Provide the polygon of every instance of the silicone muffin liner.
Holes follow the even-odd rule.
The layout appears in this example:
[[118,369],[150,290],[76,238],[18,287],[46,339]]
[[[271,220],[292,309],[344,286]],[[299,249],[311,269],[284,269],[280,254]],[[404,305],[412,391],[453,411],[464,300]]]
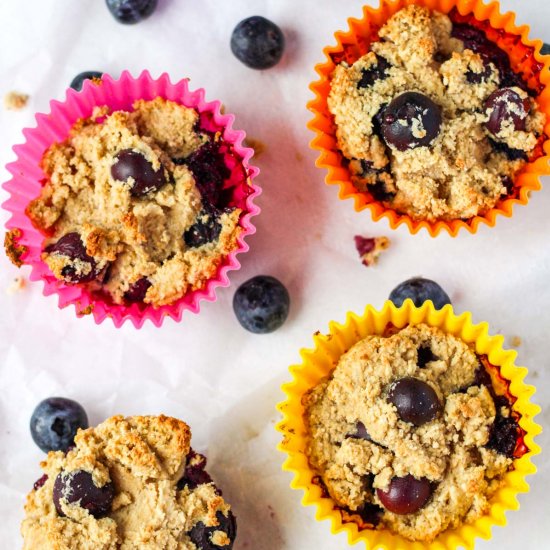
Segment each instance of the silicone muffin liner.
[[[43,295],[58,294],[60,309],[74,304],[78,316],[91,313],[98,324],[110,317],[117,328],[129,319],[139,329],[148,318],[155,326],[160,326],[167,315],[179,322],[185,310],[198,313],[200,300],[216,301],[216,287],[229,285],[228,273],[241,267],[236,255],[249,250],[244,238],[256,231],[250,219],[261,211],[253,202],[262,190],[251,182],[260,171],[249,163],[254,150],[243,146],[245,132],[233,129],[234,115],[221,113],[222,104],[218,101],[206,102],[204,89],[190,91],[186,78],[173,85],[165,72],[156,80],[145,70],[135,79],[126,70],[117,81],[107,74],[99,81],[85,81],[82,91],[68,90],[64,101],[50,101],[50,114],[36,114],[36,127],[23,130],[26,142],[13,148],[18,160],[6,166],[13,178],[2,186],[11,196],[2,206],[12,214],[6,225],[7,229],[20,229],[21,235],[16,241],[28,249],[20,259],[31,267],[30,281],[44,281]],[[240,177],[240,189],[247,185],[247,192],[236,197],[243,206],[243,214],[239,222],[242,229],[237,248],[226,257],[214,278],[209,279],[204,288],[190,292],[173,304],[157,307],[134,304],[128,306],[109,303],[91,294],[87,289],[77,285],[68,285],[56,279],[41,257],[44,235],[34,227],[25,211],[30,201],[39,195],[46,178],[40,166],[43,154],[52,143],[63,141],[77,120],[91,116],[94,107],[106,105],[112,110],[131,110],[134,101],[140,99],[150,100],[160,97],[197,109],[202,129],[221,133],[224,141],[229,146],[233,161],[230,183]]]
[[[461,546],[469,550],[473,549],[476,538],[490,539],[493,525],[506,525],[505,511],[519,509],[517,494],[530,491],[525,477],[537,471],[530,459],[541,451],[533,439],[542,429],[533,421],[540,408],[529,400],[536,390],[523,382],[528,369],[514,365],[516,352],[503,349],[503,336],[490,336],[487,323],[473,324],[471,314],[467,312],[457,316],[449,305],[437,311],[430,300],[418,308],[408,299],[400,309],[387,301],[380,312],[368,305],[363,315],[348,313],[344,324],[330,322],[328,335],[316,333],[314,337],[314,349],[301,349],[302,364],[290,366],[292,381],[281,386],[287,398],[277,406],[284,418],[276,427],[284,438],[277,448],[287,455],[282,469],[295,474],[290,487],[304,491],[303,506],[317,506],[316,520],[330,520],[332,533],[346,532],[350,544],[362,542],[368,550],[453,550]],[[342,354],[361,339],[373,334],[383,334],[386,328],[392,325],[398,328],[424,323],[454,335],[473,346],[478,354],[487,355],[489,363],[498,369],[498,377],[509,383],[507,393],[513,402],[512,409],[521,415],[519,425],[524,432],[522,443],[517,445],[526,453],[513,461],[513,469],[505,474],[503,485],[491,499],[489,513],[472,523],[442,532],[432,543],[412,542],[383,528],[378,530],[362,529],[354,522],[345,522],[334,501],[315,483],[318,473],[310,467],[306,455],[306,429],[303,417],[302,396],[332,372]]]
[[[316,134],[309,146],[320,153],[315,166],[328,170],[325,180],[328,185],[339,185],[339,199],[353,198],[356,212],[369,209],[374,222],[386,217],[392,230],[404,224],[413,235],[424,227],[433,238],[444,230],[454,237],[463,227],[473,234],[482,223],[494,227],[498,215],[511,216],[514,204],[527,204],[530,193],[541,189],[540,176],[550,174],[550,55],[541,56],[542,41],[529,39],[529,26],[515,26],[515,15],[511,12],[500,14],[498,2],[486,4],[479,0],[382,0],[378,8],[364,6],[362,19],[348,18],[349,30],[335,32],[336,44],[323,49],[326,60],[314,67],[320,78],[309,86],[316,96],[308,104],[308,109],[315,115],[307,127]],[[455,8],[461,16],[471,16],[491,33],[491,37],[510,57],[512,69],[528,74],[530,82],[536,82],[540,90],[537,99],[540,108],[546,115],[544,143],[539,143],[541,156],[525,165],[515,178],[513,195],[498,202],[496,206],[482,216],[476,216],[468,220],[437,221],[417,220],[386,207],[368,194],[358,191],[352,183],[349,171],[338,148],[332,114],[328,111],[327,98],[330,91],[330,78],[338,62],[344,58],[350,64],[369,51],[371,43],[376,40],[379,28],[396,12],[409,4],[416,4],[447,14]]]

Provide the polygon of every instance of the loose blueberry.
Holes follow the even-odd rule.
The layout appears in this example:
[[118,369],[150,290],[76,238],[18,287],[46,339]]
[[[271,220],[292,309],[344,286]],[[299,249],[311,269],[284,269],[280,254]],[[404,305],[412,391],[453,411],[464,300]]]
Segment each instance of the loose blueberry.
[[435,391],[430,385],[423,381],[412,377],[405,377],[392,384],[389,391],[388,399],[397,409],[399,416],[403,421],[411,423],[416,426],[420,426],[436,418],[442,408],[441,404]]
[[148,289],[153,285],[146,277],[142,277],[130,285],[129,289],[124,293],[124,297],[125,301],[132,303],[140,303],[144,301]]
[[115,19],[119,22],[125,24],[135,24],[149,17],[155,10],[157,6],[157,0],[106,0],[107,7]]
[[102,517],[110,512],[115,493],[114,483],[110,482],[101,487],[97,487],[93,481],[92,473],[82,470],[77,470],[70,472],[62,471],[56,478],[54,483],[53,494],[54,505],[59,515],[65,517],[61,505],[61,500],[65,499],[68,504],[76,504],[80,507],[86,509],[90,514],[96,518]]
[[137,197],[141,197],[151,192],[157,191],[164,186],[167,182],[162,168],[157,171],[153,170],[153,165],[140,153],[130,149],[126,149],[117,153],[114,164],[111,167],[111,174],[114,179],[118,181],[125,182],[130,178],[134,179],[130,191],[133,196]]
[[508,88],[504,88],[495,91],[485,100],[484,105],[485,110],[489,117],[485,125],[487,129],[491,134],[496,135],[502,130],[505,125],[511,124],[515,130],[525,130],[526,119],[530,109],[530,103],[528,98],[522,99],[516,91]]
[[544,55],[550,55],[550,44],[544,43],[541,49],[541,54]]
[[205,469],[207,462],[206,457],[195,452],[191,449],[187,457],[186,465],[183,476],[178,482],[177,486],[178,490],[182,490],[185,486],[191,490],[195,489],[199,485],[211,483],[212,479]]
[[48,475],[46,474],[44,474],[34,483],[33,488],[35,491],[39,489],[45,484],[48,479]]
[[427,146],[436,138],[439,133],[442,121],[440,108],[428,97],[416,92],[405,92],[392,100],[382,113],[381,130],[385,141],[400,151],[411,149],[422,146]]
[[280,60],[283,54],[285,43],[284,35],[281,30],[276,24],[261,16],[252,16],[240,22],[233,31],[230,44],[233,54],[243,63],[247,66],[254,69],[267,69],[276,65]]
[[199,214],[195,223],[184,232],[183,237],[187,247],[196,248],[208,243],[216,241],[220,234],[222,227],[213,212],[204,211]]
[[388,75],[387,71],[391,66],[389,62],[384,58],[380,56],[376,55],[377,63],[372,65],[367,69],[363,69],[362,72],[361,78],[357,84],[358,88],[365,88],[371,86],[378,80],[382,80],[386,79]]
[[401,283],[392,290],[389,296],[389,300],[393,302],[397,307],[401,307],[406,299],[411,299],[416,307],[421,307],[424,302],[428,300],[432,301],[436,309],[440,309],[447,304],[451,304],[450,298],[444,290],[435,282],[431,280],[419,277],[415,277],[407,280]]
[[[235,517],[230,510],[227,517],[221,511],[217,511],[216,516],[218,522],[217,526],[206,527],[203,522],[198,522],[187,534],[191,540],[196,546],[198,550],[231,550],[237,533],[237,529]],[[212,536],[216,531],[220,531],[226,534],[230,542],[222,547],[217,545],[212,542]]]
[[233,308],[238,321],[245,329],[257,334],[270,333],[282,326],[288,315],[290,303],[290,298],[287,290],[280,281],[270,276],[259,275],[245,282],[236,291],[233,300]]
[[[226,205],[223,191],[224,183],[230,176],[230,172],[225,163],[224,155],[220,152],[220,142],[209,142],[200,148],[185,159],[182,162],[188,166],[194,177],[197,186],[201,194],[205,206],[210,205],[217,208],[224,208]],[[178,161],[177,164],[182,163]]]
[[401,478],[397,477],[391,480],[388,490],[384,491],[377,489],[377,495],[384,507],[391,512],[397,514],[402,515],[414,513],[421,509],[428,501],[432,493],[432,487],[429,481],[425,478],[416,479],[411,474]]
[[103,73],[96,71],[84,71],[75,76],[71,82],[70,87],[78,91],[81,90],[85,80],[97,79],[101,79]]
[[30,427],[32,438],[39,448],[45,452],[61,450],[66,451],[73,444],[75,436],[79,428],[84,429],[88,427],[88,419],[85,411],[81,405],[70,399],[59,397],[53,397],[41,401],[33,411],[30,422]]
[[65,256],[71,260],[78,260],[78,263],[84,265],[88,264],[89,268],[85,269],[81,266],[73,265],[67,265],[61,269],[61,275],[66,282],[75,283],[89,282],[97,277],[96,262],[94,258],[87,254],[85,246],[79,234],[74,231],[63,236],[55,243],[47,247],[45,250],[48,254]]

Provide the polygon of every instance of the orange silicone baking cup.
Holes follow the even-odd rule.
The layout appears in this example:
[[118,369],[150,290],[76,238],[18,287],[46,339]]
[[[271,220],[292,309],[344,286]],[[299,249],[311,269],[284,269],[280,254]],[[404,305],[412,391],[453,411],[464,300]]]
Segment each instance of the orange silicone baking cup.
[[[309,147],[320,152],[315,166],[327,169],[326,184],[340,186],[339,199],[353,198],[356,212],[369,209],[375,222],[386,217],[392,230],[404,224],[413,235],[424,227],[433,238],[443,230],[454,237],[462,227],[474,234],[481,222],[493,228],[498,215],[511,216],[514,204],[527,204],[530,192],[541,190],[540,176],[550,174],[550,56],[541,54],[542,41],[529,39],[529,26],[515,26],[515,15],[511,12],[500,14],[498,1],[486,4],[479,0],[381,0],[379,8],[364,6],[362,19],[348,18],[349,30],[335,32],[336,45],[323,48],[326,60],[314,67],[320,78],[309,86],[316,96],[308,104],[308,109],[315,115],[307,127],[316,134]],[[512,69],[517,72],[525,71],[536,80],[540,90],[536,98],[540,108],[546,115],[546,123],[539,157],[527,163],[515,177],[515,192],[513,197],[500,200],[495,207],[482,216],[476,216],[468,220],[437,221],[415,220],[409,216],[385,207],[366,193],[358,191],[352,183],[350,173],[338,148],[332,114],[328,111],[327,100],[330,89],[330,79],[339,59],[344,59],[351,63],[369,51],[370,44],[377,39],[377,31],[393,14],[409,4],[416,4],[447,14],[455,8],[461,16],[470,15],[479,22],[488,22],[490,28],[499,32],[496,36],[496,44],[510,56]]]
[[[505,512],[520,508],[516,495],[530,491],[525,478],[537,471],[531,459],[541,451],[533,439],[542,429],[533,420],[541,409],[530,401],[536,389],[524,383],[527,368],[515,366],[516,352],[503,349],[504,337],[490,335],[487,323],[473,324],[471,313],[467,312],[457,316],[449,305],[437,311],[430,300],[417,309],[410,299],[400,308],[388,301],[379,312],[369,305],[362,316],[349,312],[344,324],[330,322],[328,335],[316,333],[314,337],[314,349],[301,349],[302,364],[289,367],[293,380],[281,386],[287,398],[277,407],[284,417],[276,427],[284,438],[277,448],[287,455],[282,469],[295,474],[290,487],[304,491],[303,504],[317,506],[316,520],[330,520],[332,533],[346,532],[350,544],[362,542],[368,550],[454,550],[460,547],[473,550],[476,538],[490,539],[493,525],[506,525]],[[384,528],[376,529],[361,528],[353,521],[345,521],[341,511],[319,485],[318,474],[309,464],[306,453],[306,427],[304,421],[302,399],[304,394],[332,372],[340,357],[356,343],[369,335],[381,335],[391,326],[399,328],[421,323],[438,328],[465,341],[480,355],[486,356],[495,378],[504,383],[514,414],[518,419],[521,433],[514,455],[513,468],[504,475],[503,485],[491,498],[489,512],[473,522],[442,532],[431,542],[413,542]]]

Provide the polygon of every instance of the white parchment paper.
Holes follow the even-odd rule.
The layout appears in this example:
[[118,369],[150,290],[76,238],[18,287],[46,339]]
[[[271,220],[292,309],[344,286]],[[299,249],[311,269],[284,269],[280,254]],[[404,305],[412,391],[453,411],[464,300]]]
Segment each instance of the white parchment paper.
[[[231,275],[232,287],[218,291],[218,302],[204,304],[199,315],[186,314],[179,325],[168,319],[160,330],[148,325],[139,332],[128,325],[117,331],[108,321],[97,327],[91,318],[77,319],[73,308],[58,310],[56,298],[41,296],[42,284],[32,283],[11,296],[4,292],[19,273],[0,253],[0,548],[10,550],[21,547],[19,528],[25,495],[40,475],[38,464],[43,455],[29,437],[28,421],[37,401],[51,395],[70,396],[85,405],[93,424],[112,414],[169,414],[186,420],[193,429],[193,446],[208,454],[210,471],[234,507],[240,524],[236,550],[337,549],[348,547],[345,535],[331,536],[328,523],[316,523],[313,509],[300,507],[300,494],[289,488],[290,475],[280,472],[283,457],[276,451],[275,404],[283,397],[278,386],[288,378],[287,365],[299,361],[298,348],[311,345],[314,330],[326,331],[329,319],[343,320],[347,310],[362,311],[367,302],[380,306],[396,283],[417,274],[438,280],[450,294],[457,310],[472,310],[476,321],[488,320],[494,333],[522,337],[518,361],[529,368],[528,381],[537,386],[536,400],[544,408],[539,420],[545,427],[550,419],[550,247],[550,190],[535,193],[528,207],[519,207],[512,219],[499,219],[496,229],[481,228],[474,237],[464,232],[456,239],[389,231],[386,222],[373,223],[368,213],[356,214],[350,201],[337,201],[337,190],[324,185],[324,172],[313,167],[316,154],[307,148],[311,136],[305,125],[310,116],[304,105],[312,97],[306,86],[315,78],[313,64],[322,60],[321,47],[333,43],[332,32],[344,27],[347,16],[360,16],[362,0],[159,0],[159,10],[146,22],[129,28],[114,22],[102,0],[0,0],[0,96],[14,89],[31,95],[28,107],[22,112],[0,111],[0,182],[9,179],[3,166],[15,158],[10,146],[22,141],[21,129],[33,124],[33,113],[47,110],[50,98],[61,98],[72,77],[83,70],[101,70],[116,75],[128,68],[135,74],[147,67],[156,77],[166,70],[174,80],[190,76],[192,87],[206,87],[208,99],[219,99],[238,117],[235,125],[266,144],[266,150],[258,160],[264,192],[258,201],[264,212],[255,221],[258,231],[249,241],[252,251],[241,257],[242,269]],[[538,476],[530,478],[531,494],[520,496],[521,510],[508,515],[510,527],[497,529],[491,542],[479,542],[476,549],[539,550],[549,547],[550,531],[548,490],[550,437],[547,433],[538,438],[544,454],[537,458]],[[239,283],[259,273],[275,275],[288,286],[292,299],[291,315],[284,327],[271,335],[255,336],[240,329],[231,309],[232,294]],[[287,52],[279,67],[256,73],[237,62],[229,50],[229,37],[236,22],[259,13],[277,22],[287,34]],[[550,40],[548,0],[505,0],[503,6],[518,12],[518,21],[532,26],[532,35]],[[354,234],[391,236],[392,245],[374,269],[361,266],[353,241]]]

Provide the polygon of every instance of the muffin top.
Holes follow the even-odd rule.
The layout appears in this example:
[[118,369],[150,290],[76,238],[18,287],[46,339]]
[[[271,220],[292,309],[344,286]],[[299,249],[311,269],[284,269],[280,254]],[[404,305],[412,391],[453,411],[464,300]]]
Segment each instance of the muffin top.
[[44,154],[42,166],[47,178],[40,196],[29,204],[27,212],[34,224],[46,234],[43,257],[55,276],[66,283],[86,285],[90,290],[106,293],[117,304],[145,303],[159,306],[173,303],[190,291],[201,288],[214,276],[227,255],[238,247],[237,239],[241,231],[239,223],[244,201],[235,199],[235,187],[246,197],[248,186],[245,170],[219,135],[201,130],[199,114],[195,110],[158,97],[152,101],[136,100],[133,110],[109,112],[107,108],[96,108],[92,117],[77,122],[64,142],[52,145]]
[[205,470],[206,459],[190,449],[191,432],[185,422],[165,416],[131,417],[114,416],[96,427],[79,431],[75,438],[75,446],[67,452],[50,452],[41,466],[45,473],[28,496],[21,529],[24,539],[24,550],[101,550],[132,549],[231,550],[236,533],[235,519],[229,507]]
[[526,84],[511,68],[507,55],[480,30],[463,24],[453,25],[448,16],[412,4],[394,14],[378,32],[380,40],[372,43],[369,51],[350,66],[345,60],[337,66],[332,77],[328,105],[334,117],[338,146],[349,165],[353,183],[359,190],[368,192],[387,207],[418,220],[438,220],[466,219],[484,214],[512,191],[513,179],[535,148],[542,133],[545,119]]
[[304,398],[304,417],[307,428],[307,453],[310,464],[320,477],[319,482],[342,510],[344,516],[372,528],[386,528],[411,540],[431,541],[442,531],[474,520],[487,513],[491,496],[500,487],[504,473],[511,467],[519,432],[509,401],[496,393],[491,376],[472,349],[463,341],[438,329],[421,324],[407,327],[389,336],[370,336],[359,342],[343,355],[330,376],[308,392]]

